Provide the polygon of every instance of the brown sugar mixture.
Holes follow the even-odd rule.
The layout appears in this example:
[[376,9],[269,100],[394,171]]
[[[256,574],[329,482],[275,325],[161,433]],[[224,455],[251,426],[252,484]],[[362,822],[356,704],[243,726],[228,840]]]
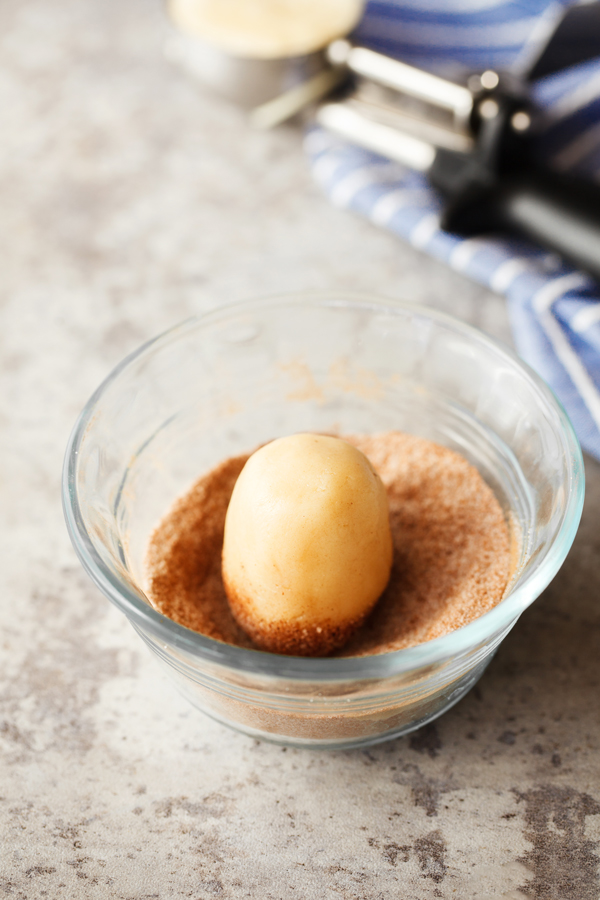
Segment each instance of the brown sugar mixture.
[[[390,652],[437,638],[466,624],[494,607],[502,598],[513,566],[508,526],[497,500],[476,469],[457,453],[426,440],[397,432],[344,437],[369,458],[385,485],[388,494],[394,553],[392,573],[387,587],[367,621],[336,656],[360,656]],[[230,612],[221,577],[221,555],[225,516],[234,485],[248,455],[228,459],[197,481],[186,495],[179,499],[151,536],[147,562],[148,592],[154,607],[177,622],[214,639],[242,647],[254,647],[251,641],[239,627]]]

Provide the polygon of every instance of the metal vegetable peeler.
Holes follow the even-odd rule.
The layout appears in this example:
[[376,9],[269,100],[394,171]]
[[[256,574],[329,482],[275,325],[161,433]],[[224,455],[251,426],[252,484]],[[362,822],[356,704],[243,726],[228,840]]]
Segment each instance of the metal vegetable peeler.
[[440,227],[465,236],[506,229],[534,239],[600,280],[600,185],[541,167],[531,153],[534,113],[524,81],[490,70],[471,76],[464,87],[344,41],[337,41],[327,50],[333,64],[346,66],[357,78],[347,97],[320,105],[315,112],[317,122],[344,138],[426,174],[444,201]]

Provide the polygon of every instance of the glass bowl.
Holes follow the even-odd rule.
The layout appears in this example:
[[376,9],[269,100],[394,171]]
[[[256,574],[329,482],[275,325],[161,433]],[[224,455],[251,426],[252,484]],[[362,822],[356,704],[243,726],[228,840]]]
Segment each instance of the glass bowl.
[[[340,748],[365,745],[404,734],[437,717],[461,699],[481,675],[503,638],[556,574],[574,539],[582,508],[584,487],[581,452],[568,418],[550,390],[514,353],[479,331],[445,314],[419,306],[342,293],[286,296],[226,307],[187,321],[145,345],[122,362],[99,387],[81,413],[68,444],[64,469],[63,496],[67,527],[82,564],[101,591],[117,605],[158,658],[186,698],[211,717],[253,736],[295,746]],[[516,567],[504,599],[493,610],[450,634],[412,648],[360,658],[295,658],[235,647],[190,631],[154,610],[144,593],[144,561],[150,534],[171,505],[201,475],[226,457],[243,453],[275,437],[296,432],[371,433],[399,429],[455,449],[477,467],[520,535]]]

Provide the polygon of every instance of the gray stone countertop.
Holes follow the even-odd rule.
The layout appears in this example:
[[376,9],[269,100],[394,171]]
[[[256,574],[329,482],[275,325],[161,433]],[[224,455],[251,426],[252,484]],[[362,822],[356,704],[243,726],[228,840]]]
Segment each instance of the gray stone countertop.
[[251,740],[204,717],[176,695],[126,621],[88,581],[76,559],[63,525],[59,488],[63,450],[75,417],[97,384],[121,358],[143,341],[187,316],[235,300],[296,289],[347,288],[414,300],[450,311],[510,341],[504,302],[371,225],[330,205],[310,179],[297,128],[250,134],[240,113],[204,93],[162,56],[167,26],[160,3],[149,0],[5,0],[0,6],[0,346],[1,497],[2,547],[0,618],[0,896],[14,898],[193,898],[300,898],[376,900],[391,898],[539,898],[545,900],[597,900],[600,895],[600,714],[600,465],[587,459],[587,501],[581,528],[568,560],[545,594],[522,616],[477,687],[444,717],[414,735],[360,751],[322,753],[285,749]]

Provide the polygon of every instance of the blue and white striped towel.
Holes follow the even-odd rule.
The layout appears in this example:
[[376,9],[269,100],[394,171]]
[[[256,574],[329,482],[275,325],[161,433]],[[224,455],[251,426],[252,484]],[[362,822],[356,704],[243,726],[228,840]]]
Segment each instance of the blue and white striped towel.
[[[584,449],[600,459],[600,285],[588,276],[569,267],[531,243],[504,236],[463,239],[439,229],[439,203],[423,176],[342,141],[315,127],[305,138],[314,176],[335,204],[357,211],[455,269],[506,296],[515,343],[520,354],[547,381],[566,408]],[[451,78],[464,71],[481,71],[489,67],[524,71],[565,5],[541,0],[371,0],[355,35],[356,42]],[[600,179],[600,57],[539,80],[534,86],[534,99],[548,118],[538,152],[550,165]]]

